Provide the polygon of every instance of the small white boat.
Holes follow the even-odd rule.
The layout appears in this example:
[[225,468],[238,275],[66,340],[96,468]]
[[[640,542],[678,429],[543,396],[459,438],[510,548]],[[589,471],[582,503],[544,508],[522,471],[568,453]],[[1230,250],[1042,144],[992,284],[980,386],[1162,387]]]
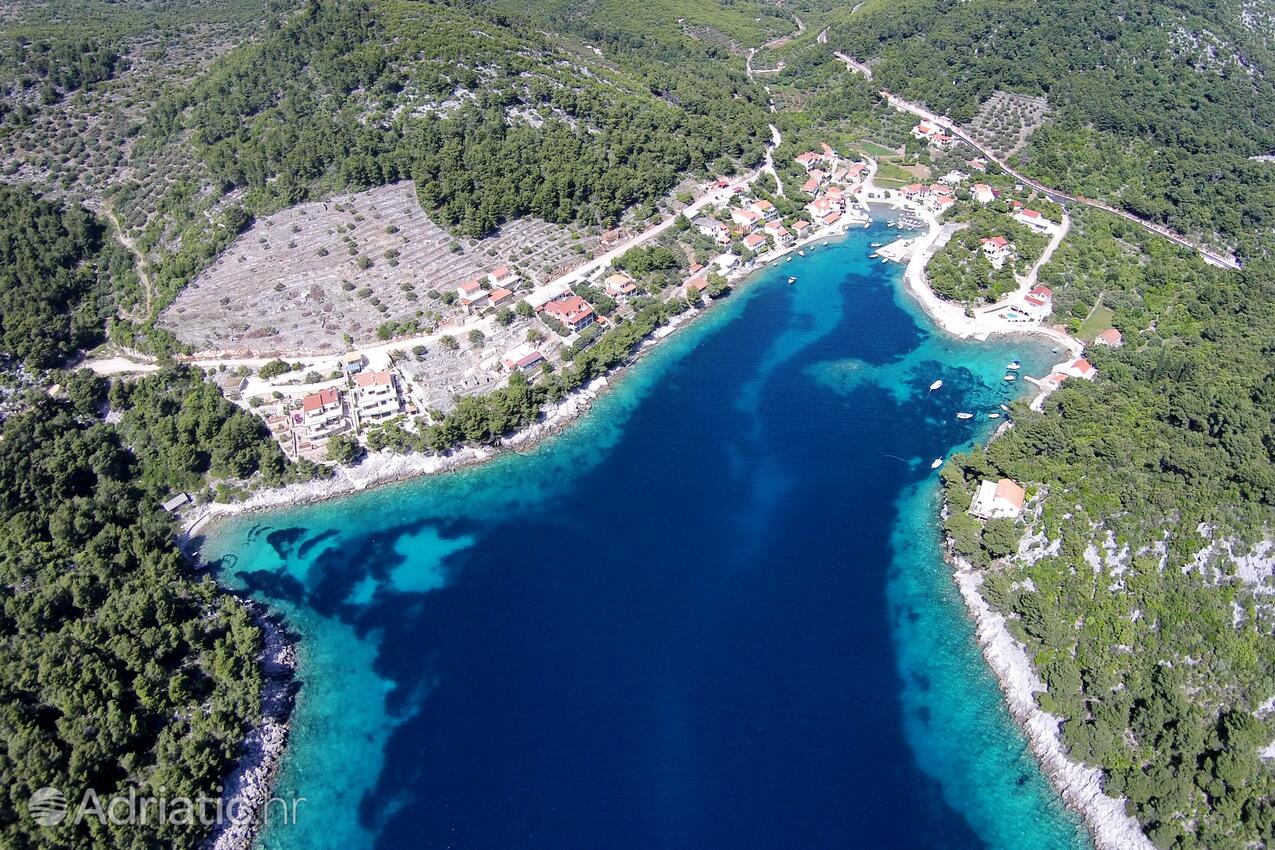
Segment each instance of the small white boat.
[[969,412],[958,412],[955,417],[959,420],[968,420],[973,418],[974,414]]
[[878,248],[881,247],[881,243],[877,242],[872,242],[870,246],[870,247],[874,248]]
[[1005,375],[1003,379],[1006,382],[1012,382],[1016,381],[1016,376],[1011,373]]
[[994,412],[987,415],[989,419],[999,419],[1002,414]]
[[1051,349],[1051,353],[1055,354],[1059,352],[1059,348],[1055,347]]
[[1006,405],[1001,403],[1000,408],[1000,409],[1006,413],[1010,413],[1010,408]]
[[1014,360],[1005,366],[1008,370],[1015,371],[1019,370],[1021,368],[1021,364],[1019,360]]
[[874,251],[869,254],[870,258],[875,258],[879,257],[879,256],[878,252]]
[[881,261],[882,264],[885,264],[889,262],[889,260],[885,258],[882,258]]
[[825,240],[822,244],[825,247],[829,245],[829,241]]
[[942,466],[944,462],[944,458],[936,458],[931,464],[931,469],[937,469]]
[[795,276],[791,276],[788,278],[788,282],[790,285],[795,283],[797,279]]
[[786,258],[787,263],[792,261],[792,257],[790,256]]
[[933,381],[929,388],[930,392],[935,391],[941,388],[943,384],[943,380],[940,379]]

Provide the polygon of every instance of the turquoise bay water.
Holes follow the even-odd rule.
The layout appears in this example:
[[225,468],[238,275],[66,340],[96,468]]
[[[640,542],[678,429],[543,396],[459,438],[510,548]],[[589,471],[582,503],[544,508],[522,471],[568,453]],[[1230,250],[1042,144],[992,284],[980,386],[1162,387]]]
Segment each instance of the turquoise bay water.
[[[277,793],[306,797],[299,824],[269,824],[260,843],[268,848],[758,847],[1080,849],[1090,846],[1080,826],[1051,792],[1006,713],[938,548],[935,458],[988,435],[991,412],[1017,391],[1001,381],[1006,361],[1020,358],[1028,375],[1047,370],[1049,351],[1020,340],[974,345],[937,336],[897,285],[898,269],[870,261],[868,243],[888,235],[880,225],[762,273],[706,316],[667,340],[620,380],[584,421],[527,455],[508,455],[475,470],[389,487],[334,502],[242,518],[214,528],[203,549],[227,581],[271,604],[300,634],[301,690]],[[957,409],[979,413],[971,423],[955,420]]]

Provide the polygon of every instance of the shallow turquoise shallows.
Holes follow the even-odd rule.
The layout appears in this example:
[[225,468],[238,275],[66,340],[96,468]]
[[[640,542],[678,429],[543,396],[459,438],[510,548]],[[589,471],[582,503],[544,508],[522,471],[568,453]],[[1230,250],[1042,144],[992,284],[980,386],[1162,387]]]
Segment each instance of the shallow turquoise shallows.
[[614,384],[580,423],[526,455],[510,454],[474,470],[394,486],[324,504],[239,518],[215,527],[204,547],[226,581],[271,604],[301,634],[301,689],[278,792],[305,797],[297,824],[269,823],[261,843],[282,850],[386,848],[819,848],[1077,850],[1091,846],[1079,825],[1052,793],[1007,715],[939,550],[935,459],[989,435],[995,413],[1021,389],[1002,380],[1007,362],[1020,358],[1025,375],[1045,372],[1052,355],[1027,341],[957,342],[936,333],[898,287],[899,269],[869,259],[869,243],[893,234],[880,223],[756,275],[703,318],[669,338]]

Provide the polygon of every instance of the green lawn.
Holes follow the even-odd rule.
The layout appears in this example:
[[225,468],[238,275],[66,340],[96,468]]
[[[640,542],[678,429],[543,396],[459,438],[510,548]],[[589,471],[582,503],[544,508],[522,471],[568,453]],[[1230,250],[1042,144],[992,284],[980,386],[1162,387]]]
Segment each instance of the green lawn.
[[1112,326],[1111,321],[1114,315],[1114,311],[1103,305],[1100,300],[1082,322],[1076,336],[1086,343],[1091,343],[1098,334]]
[[868,155],[874,157],[878,157],[896,155],[897,151],[891,149],[869,140],[863,140],[857,146]]

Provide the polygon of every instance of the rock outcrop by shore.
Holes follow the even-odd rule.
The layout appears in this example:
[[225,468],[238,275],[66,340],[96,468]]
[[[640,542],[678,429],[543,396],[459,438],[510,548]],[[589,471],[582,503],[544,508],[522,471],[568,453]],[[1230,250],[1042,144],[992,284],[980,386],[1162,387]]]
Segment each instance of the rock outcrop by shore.
[[241,756],[225,783],[222,798],[226,817],[215,825],[204,845],[207,850],[247,850],[255,838],[264,818],[266,805],[272,794],[273,780],[286,745],[295,686],[296,651],[283,626],[256,603],[249,601],[244,603],[250,610],[263,635],[263,648],[260,664],[264,679],[261,691],[261,716],[243,742]]
[[982,575],[961,559],[952,557],[955,579],[976,628],[982,654],[998,680],[1011,714],[1026,734],[1031,748],[1052,783],[1067,803],[1082,816],[1099,850],[1156,850],[1135,819],[1125,812],[1124,800],[1107,796],[1103,790],[1101,771],[1070,759],[1060,731],[1061,719],[1040,709],[1034,695],[1047,689],[1035,671],[1025,648],[1008,630],[1005,617],[991,606],[981,594]]

